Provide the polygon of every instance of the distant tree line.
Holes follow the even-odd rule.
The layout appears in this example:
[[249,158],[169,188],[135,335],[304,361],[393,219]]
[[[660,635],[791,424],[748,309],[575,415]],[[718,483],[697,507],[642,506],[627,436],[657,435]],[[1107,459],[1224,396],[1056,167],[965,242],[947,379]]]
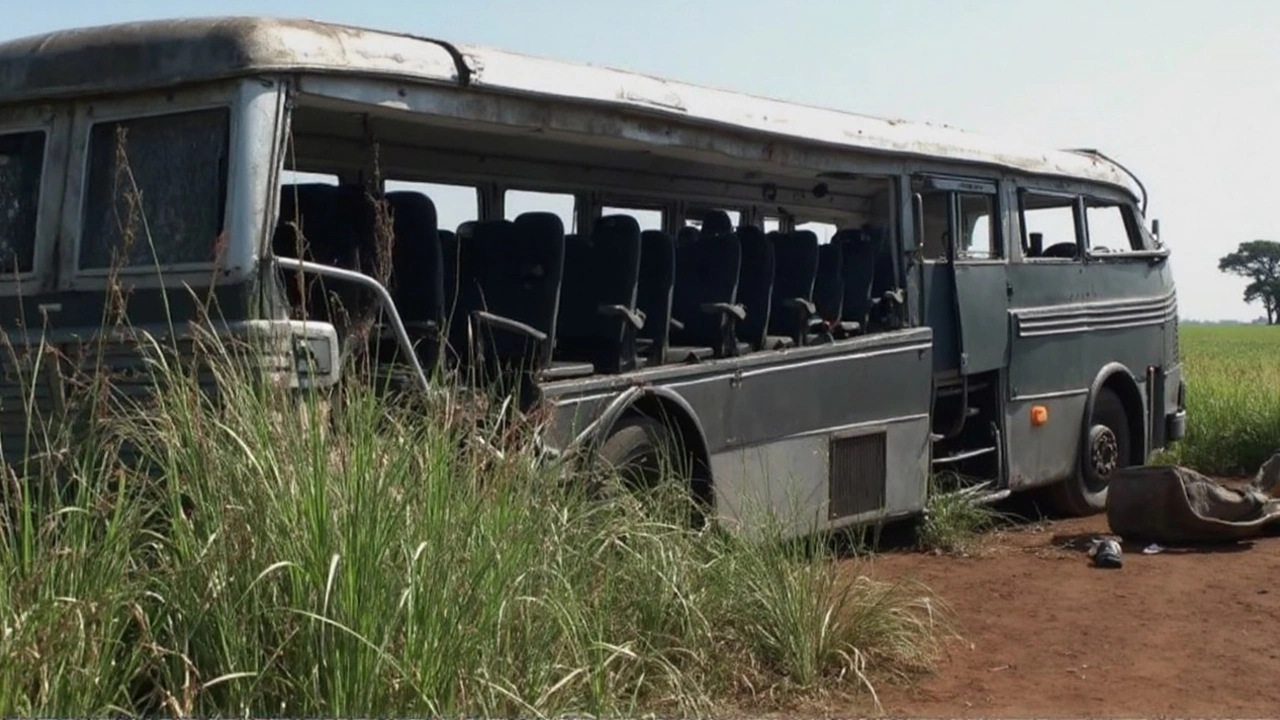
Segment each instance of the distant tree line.
[[1280,242],[1265,240],[1254,240],[1241,243],[1235,251],[1220,258],[1218,266],[1220,271],[1243,277],[1251,281],[1244,290],[1244,299],[1246,303],[1261,303],[1265,311],[1267,325],[1274,325],[1280,322]]

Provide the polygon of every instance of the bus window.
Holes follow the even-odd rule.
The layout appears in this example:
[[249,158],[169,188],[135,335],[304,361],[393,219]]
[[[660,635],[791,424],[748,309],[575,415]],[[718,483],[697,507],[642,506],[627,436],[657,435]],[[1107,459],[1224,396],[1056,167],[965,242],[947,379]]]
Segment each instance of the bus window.
[[[721,208],[717,209],[724,212],[729,216],[732,226],[736,228],[740,225],[741,219],[741,215],[740,211],[736,210]],[[686,217],[685,222],[686,226],[701,228],[702,222],[694,217]]]
[[1079,235],[1075,220],[1075,197],[1023,191],[1021,200],[1022,247],[1027,258],[1033,260],[1042,258],[1071,259],[1078,257]]
[[384,184],[384,192],[405,191],[419,192],[427,196],[434,204],[437,216],[437,227],[441,230],[454,231],[465,222],[473,221],[479,219],[479,202],[477,189],[471,186],[437,183],[388,180]]
[[817,237],[820,244],[828,243],[832,238],[838,229],[834,224],[822,222],[806,222],[795,226],[795,231],[802,231],[807,230],[814,233]]
[[510,221],[527,212],[550,212],[558,216],[564,224],[566,234],[576,232],[576,199],[572,194],[517,190],[506,190],[504,197],[504,217]]
[[[90,131],[78,266],[83,269],[108,269],[117,262],[134,267],[212,263],[215,259],[218,238],[222,233],[226,198],[230,123],[230,112],[226,107],[96,123]],[[121,192],[118,158],[126,157],[132,187],[127,191],[139,200],[135,213]],[[150,242],[131,236],[140,231],[144,217]]]
[[662,230],[664,226],[664,211],[650,208],[630,208],[606,206],[601,209],[601,217],[612,215],[625,215],[633,217],[639,224],[641,231],[652,230]]
[[776,217],[765,217],[763,221],[763,226],[764,232],[768,233],[778,231],[781,229],[781,220]]
[[1086,206],[1087,247],[1090,252],[1127,252],[1141,249],[1141,240],[1130,232],[1127,214],[1121,206],[1101,201],[1089,201]]
[[980,260],[994,260],[1002,257],[995,220],[995,196],[983,194],[959,194],[958,198],[960,219],[960,242],[957,248],[957,259]]
[[37,227],[37,214],[46,140],[43,130],[0,135],[0,281],[11,279],[12,275],[33,272]]
[[949,194],[945,191],[934,190],[921,192],[923,227],[918,228],[920,242],[924,259],[928,261],[946,260],[949,237]]

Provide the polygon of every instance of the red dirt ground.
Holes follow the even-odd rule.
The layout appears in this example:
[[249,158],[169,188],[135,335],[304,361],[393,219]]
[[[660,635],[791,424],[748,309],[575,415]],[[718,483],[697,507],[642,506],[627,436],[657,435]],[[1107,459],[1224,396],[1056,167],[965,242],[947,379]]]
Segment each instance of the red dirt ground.
[[953,644],[933,675],[908,688],[880,688],[884,713],[896,717],[1029,717],[1202,716],[1258,717],[1280,715],[1280,585],[1280,536],[1218,549],[1165,550],[1162,554],[1142,555],[1140,547],[1125,546],[1123,569],[1095,569],[1086,554],[1088,538],[1110,532],[1104,516],[1028,525],[993,534],[973,558],[947,557],[904,551],[885,553],[858,569],[879,578],[908,578],[925,583],[953,610],[963,639]]

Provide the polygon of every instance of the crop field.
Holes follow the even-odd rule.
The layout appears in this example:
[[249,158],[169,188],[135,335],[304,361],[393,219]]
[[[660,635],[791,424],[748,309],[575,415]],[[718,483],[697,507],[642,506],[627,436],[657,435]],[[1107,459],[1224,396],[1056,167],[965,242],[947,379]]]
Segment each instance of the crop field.
[[1186,438],[1168,453],[1172,459],[1208,474],[1227,476],[1252,475],[1267,457],[1280,449],[1280,327],[1191,325],[1181,328],[1181,350],[1188,387],[1188,425]]

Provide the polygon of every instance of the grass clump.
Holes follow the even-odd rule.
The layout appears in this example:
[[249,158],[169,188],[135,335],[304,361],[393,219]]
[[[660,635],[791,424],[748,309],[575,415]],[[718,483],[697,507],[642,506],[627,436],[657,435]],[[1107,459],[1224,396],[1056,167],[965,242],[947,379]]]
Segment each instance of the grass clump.
[[290,390],[263,381],[220,342],[206,338],[199,371],[153,344],[144,346],[151,375],[149,394],[107,394],[86,436],[65,434],[5,484],[6,522],[0,545],[0,714],[333,715],[613,715],[652,711],[702,715],[727,702],[765,703],[817,693],[867,693],[877,681],[927,670],[948,626],[925,588],[844,576],[820,537],[800,550],[765,530],[763,539],[675,522],[691,501],[670,482],[649,497],[619,492],[588,498],[577,469],[539,454],[537,418],[497,419],[459,389],[390,398],[360,383],[333,390]]
[[932,552],[950,554],[966,554],[973,551],[978,545],[982,534],[996,527],[1002,515],[988,504],[979,502],[977,493],[962,487],[957,478],[944,475],[932,478],[924,515],[917,528],[917,541],[922,550]]
[[1188,421],[1185,437],[1159,459],[1185,465],[1207,474],[1225,476],[1251,476],[1280,446],[1280,364],[1276,359],[1280,352],[1280,328],[1265,326],[1192,326],[1182,326],[1180,341],[1184,374],[1187,384]]

